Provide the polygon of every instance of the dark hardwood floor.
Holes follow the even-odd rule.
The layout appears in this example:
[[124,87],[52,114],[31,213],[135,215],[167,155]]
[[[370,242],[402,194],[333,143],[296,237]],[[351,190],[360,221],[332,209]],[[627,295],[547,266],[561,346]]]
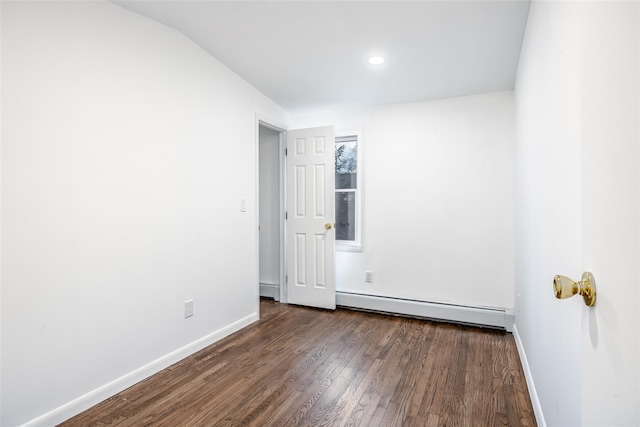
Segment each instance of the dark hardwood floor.
[[262,299],[260,320],[65,422],[63,426],[443,426],[534,426],[535,420],[513,337],[506,332],[339,309],[334,312],[287,305]]

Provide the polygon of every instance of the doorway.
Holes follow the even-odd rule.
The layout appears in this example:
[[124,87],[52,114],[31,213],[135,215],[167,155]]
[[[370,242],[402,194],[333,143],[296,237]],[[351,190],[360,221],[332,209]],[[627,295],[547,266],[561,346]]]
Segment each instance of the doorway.
[[[282,302],[331,309],[336,308],[335,281],[335,261],[334,200],[335,178],[334,131],[332,126],[290,130],[286,130],[257,119],[258,238],[258,271],[259,295]],[[287,158],[287,138],[291,138],[292,144]]]
[[284,210],[284,194],[283,190],[284,182],[283,166],[284,146],[284,134],[283,130],[260,121],[258,132],[259,209],[259,292],[261,297],[273,298],[277,301],[285,302],[282,285],[284,277],[284,224],[283,220]]

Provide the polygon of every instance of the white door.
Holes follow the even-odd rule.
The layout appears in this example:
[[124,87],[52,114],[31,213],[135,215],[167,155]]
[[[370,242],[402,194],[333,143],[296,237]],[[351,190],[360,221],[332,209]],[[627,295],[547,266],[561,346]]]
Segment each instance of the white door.
[[334,215],[334,207],[335,163],[333,126],[287,131],[287,303],[331,309],[335,309],[335,278],[334,255],[335,246]]
[[581,43],[581,146],[578,154],[582,164],[581,196],[582,200],[581,215],[577,217],[582,229],[581,243],[582,269],[594,273],[598,292],[595,307],[588,309],[582,305],[582,334],[581,423],[585,426],[640,426],[640,291],[640,145],[640,5],[636,2],[599,2],[580,2],[582,38]]

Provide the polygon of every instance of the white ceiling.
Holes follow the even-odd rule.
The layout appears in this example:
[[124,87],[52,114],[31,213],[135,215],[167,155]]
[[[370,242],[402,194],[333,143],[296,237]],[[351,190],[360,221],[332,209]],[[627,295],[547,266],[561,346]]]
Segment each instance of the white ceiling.
[[[529,0],[472,1],[265,1],[119,0],[115,3],[172,27],[186,35],[288,111],[293,112],[312,108],[416,102],[513,89],[517,65],[529,7]],[[374,54],[386,57],[385,65],[375,67],[366,64],[366,58]]]

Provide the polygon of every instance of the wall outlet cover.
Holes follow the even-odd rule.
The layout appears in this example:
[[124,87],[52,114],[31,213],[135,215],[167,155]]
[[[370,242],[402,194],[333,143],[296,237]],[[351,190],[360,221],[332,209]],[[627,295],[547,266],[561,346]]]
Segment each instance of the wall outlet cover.
[[185,318],[188,318],[193,316],[193,299],[192,299],[185,301]]

